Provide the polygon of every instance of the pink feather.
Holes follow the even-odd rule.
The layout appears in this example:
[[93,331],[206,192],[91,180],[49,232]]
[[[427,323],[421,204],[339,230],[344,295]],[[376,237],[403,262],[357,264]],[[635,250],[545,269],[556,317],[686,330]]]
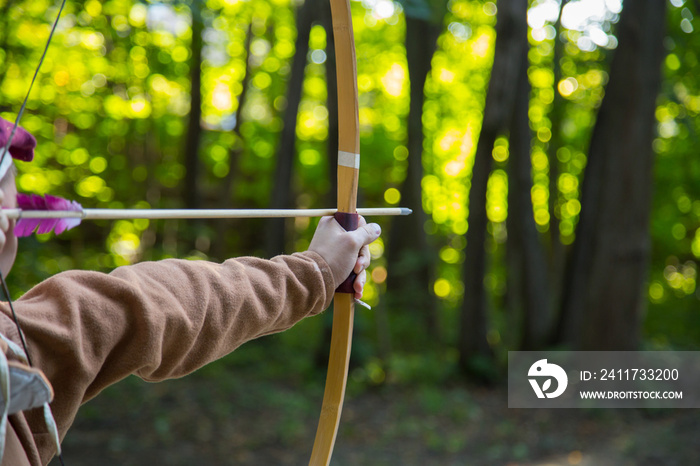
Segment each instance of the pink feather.
[[[80,224],[81,218],[59,218],[37,219],[20,218],[17,222],[14,231],[16,237],[25,237],[31,235],[35,230],[39,234],[47,233],[53,231],[58,235]],[[43,197],[35,194],[23,194],[21,193],[17,195],[17,204],[20,209],[25,210],[60,211],[82,211],[82,207],[79,203],[58,197],[49,195]]]

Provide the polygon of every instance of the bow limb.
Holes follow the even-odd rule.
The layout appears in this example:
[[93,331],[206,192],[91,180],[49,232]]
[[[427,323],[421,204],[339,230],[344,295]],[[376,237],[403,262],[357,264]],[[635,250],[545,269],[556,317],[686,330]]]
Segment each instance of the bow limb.
[[[338,212],[349,214],[346,218],[357,220],[356,209],[360,153],[357,77],[354,39],[349,0],[330,0],[336,53],[338,93],[339,147],[338,160]],[[338,429],[347,380],[354,318],[354,301],[351,278],[348,291],[341,292],[337,291],[334,298],[332,334],[327,375],[322,407],[310,462],[310,466],[329,465]],[[343,225],[347,230],[357,228],[356,221],[354,227]]]

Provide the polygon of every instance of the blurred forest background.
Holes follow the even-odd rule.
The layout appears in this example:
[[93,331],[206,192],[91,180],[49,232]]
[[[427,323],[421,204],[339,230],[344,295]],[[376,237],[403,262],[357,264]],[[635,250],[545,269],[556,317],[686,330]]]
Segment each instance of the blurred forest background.
[[[697,155],[700,105],[698,0],[405,0],[364,0],[351,3],[357,51],[362,153],[359,206],[410,206],[412,217],[378,219],[385,233],[372,247],[373,262],[364,298],[374,310],[357,312],[348,396],[336,450],[338,464],[698,464],[697,421],[686,412],[507,410],[503,386],[507,351],[522,349],[699,349],[700,321],[697,264],[700,254],[700,159]],[[39,139],[34,163],[19,163],[19,191],[64,196],[89,207],[310,208],[335,206],[335,162],[337,146],[336,74],[329,4],[324,0],[211,0],[205,1],[69,0],[21,124]],[[68,464],[302,464],[308,459],[321,403],[332,313],[328,312],[283,334],[256,341],[186,379],[153,386],[129,379],[87,405],[66,441]],[[243,255],[271,256],[306,249],[316,225],[313,219],[280,220],[88,222],[62,236],[44,235],[23,240],[9,286],[16,297],[47,276],[73,268],[108,271],[117,266],[170,257],[217,260]],[[14,121],[59,7],[48,0],[0,0],[0,116]]]

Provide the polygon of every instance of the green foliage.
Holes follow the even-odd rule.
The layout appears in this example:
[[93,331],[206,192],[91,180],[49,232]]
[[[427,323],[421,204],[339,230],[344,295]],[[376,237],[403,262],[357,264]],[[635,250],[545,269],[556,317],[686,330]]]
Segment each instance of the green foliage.
[[[494,52],[497,0],[408,0],[404,2],[352,2],[358,64],[362,158],[360,197],[362,206],[402,205],[400,187],[407,175],[409,83],[404,37],[406,17],[444,25],[425,85],[422,201],[428,220],[424,226],[438,250],[438,270],[430,286],[440,302],[437,338],[425,329],[424,309],[396,308],[386,287],[386,218],[384,237],[372,246],[373,263],[364,299],[377,310],[357,310],[348,395],[343,425],[350,439],[363,445],[347,457],[347,464],[488,464],[552,460],[579,463],[584,439],[607,455],[615,451],[641,463],[679,455],[695,430],[677,429],[664,418],[638,440],[628,433],[644,425],[635,413],[580,412],[581,424],[571,423],[571,413],[543,412],[535,419],[527,413],[499,408],[506,394],[464,389],[455,351],[469,210],[468,202],[474,153],[480,132]],[[89,207],[182,207],[192,68],[192,6],[201,8],[204,45],[201,78],[203,131],[198,154],[204,207],[266,207],[269,203],[296,38],[295,17],[299,2],[287,0],[211,1],[69,0],[22,123],[39,141],[34,163],[18,163],[20,191],[65,196]],[[246,464],[246,455],[281,448],[286,455],[312,437],[322,393],[327,315],[305,320],[287,332],[258,340],[166,389],[129,378],[83,409],[79,422],[89,435],[74,442],[78,462],[94,440],[95,427],[105,415],[114,424],[148,428],[141,439],[110,432],[107,449],[123,463],[134,460],[136,439],[149,450],[168,453],[179,439],[196,442],[194,463],[204,457],[208,442],[227,445],[211,464]],[[700,322],[697,266],[700,256],[700,162],[697,151],[700,128],[700,77],[696,1],[673,0],[669,12],[663,92],[658,101],[656,151],[645,347],[651,349],[699,348]],[[609,76],[609,63],[614,50],[580,45],[585,32],[563,28],[557,36],[553,19],[529,28],[530,125],[533,131],[533,215],[544,240],[552,232],[567,246],[575,240],[588,143]],[[264,221],[193,224],[185,221],[88,222],[60,237],[45,235],[24,239],[9,283],[15,298],[41,280],[71,268],[107,271],[122,265],[170,257],[221,259],[260,252]],[[298,119],[292,205],[322,208],[333,195],[329,163],[325,30],[318,24],[313,27]],[[14,120],[42,51],[57,7],[49,0],[0,0],[0,116]],[[509,291],[505,261],[509,142],[504,134],[493,148],[494,168],[487,193],[489,269],[484,281],[492,311],[488,340],[500,365],[519,338],[505,309]],[[299,218],[287,224],[291,249],[305,248],[317,223]],[[498,369],[487,359],[472,361],[471,372],[489,380],[499,379]],[[431,259],[410,251],[405,257],[409,268]],[[611,15],[600,28],[614,40],[616,15]],[[299,463],[266,457],[256,464]],[[697,464],[695,450],[686,449],[687,464]],[[555,147],[556,180],[547,154]],[[534,427],[547,435],[522,435]],[[194,233],[196,248],[182,239]],[[597,422],[609,427],[595,436]],[[546,2],[533,0],[531,10]],[[387,447],[400,443],[400,453]]]

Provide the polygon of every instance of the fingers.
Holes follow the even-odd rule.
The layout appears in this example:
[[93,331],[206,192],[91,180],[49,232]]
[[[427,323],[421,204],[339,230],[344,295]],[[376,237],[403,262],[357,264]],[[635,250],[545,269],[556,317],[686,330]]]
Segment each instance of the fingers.
[[352,270],[358,275],[353,284],[353,288],[355,292],[355,298],[360,299],[362,296],[363,290],[366,283],[366,270],[370,263],[371,257],[369,248],[369,244],[376,240],[381,235],[381,227],[375,223],[368,224],[364,218],[360,216],[359,226],[357,230],[349,233],[360,247],[357,259]]
[[[360,216],[358,229],[347,233],[337,222],[333,222],[350,240],[354,242],[359,250],[358,257],[352,271],[358,274],[369,266],[371,258],[370,251],[368,245],[377,239],[381,233],[381,227],[375,223],[368,224],[364,218]],[[323,217],[320,222],[331,221],[332,217]]]
[[367,278],[365,270],[362,270],[358,275],[353,284],[354,296],[357,299],[361,299],[366,281]]
[[368,245],[364,245],[361,249],[359,253],[358,258],[354,267],[353,271],[357,274],[368,267],[370,263],[371,257]]
[[377,223],[365,224],[363,226],[362,221],[357,230],[348,233],[356,242],[359,248],[361,248],[368,245],[374,241],[380,236],[381,232],[381,228]]

